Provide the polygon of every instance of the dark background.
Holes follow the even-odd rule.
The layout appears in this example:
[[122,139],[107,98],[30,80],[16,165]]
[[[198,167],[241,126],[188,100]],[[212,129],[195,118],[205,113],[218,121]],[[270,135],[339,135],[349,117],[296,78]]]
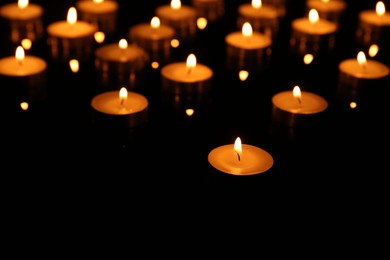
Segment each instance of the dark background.
[[[387,180],[388,168],[388,109],[386,104],[373,104],[373,108],[351,111],[338,105],[335,93],[338,76],[337,64],[344,59],[356,57],[359,47],[354,39],[358,11],[375,8],[375,1],[349,1],[336,38],[334,54],[315,61],[313,65],[304,67],[288,47],[291,20],[304,15],[306,11],[304,1],[289,1],[286,17],[281,20],[279,36],[274,43],[271,63],[267,71],[253,72],[245,83],[238,80],[237,73],[225,67],[225,35],[236,30],[237,6],[245,1],[226,1],[226,13],[222,20],[212,23],[203,31],[198,31],[197,38],[174,53],[173,61],[184,61],[190,52],[196,53],[198,62],[210,66],[214,71],[212,93],[199,102],[187,101],[177,108],[162,98],[159,70],[145,69],[145,81],[136,89],[149,99],[149,123],[145,126],[128,130],[114,129],[101,129],[94,124],[92,110],[89,104],[93,96],[100,92],[96,78],[93,61],[82,64],[79,74],[72,74],[66,67],[51,61],[44,40],[30,52],[47,60],[49,64],[48,73],[49,96],[45,102],[31,105],[29,111],[20,111],[17,104],[7,104],[2,110],[2,129],[1,154],[3,197],[18,220],[25,223],[24,215],[46,215],[44,219],[55,225],[57,220],[68,219],[76,223],[102,220],[106,215],[109,219],[133,217],[141,219],[145,210],[157,215],[168,210],[168,205],[197,205],[192,208],[214,210],[220,205],[245,204],[252,210],[268,214],[296,216],[309,210],[311,220],[323,217],[345,225],[348,230],[353,230],[354,223],[361,221],[361,214],[369,212],[371,216],[382,218],[388,194]],[[319,124],[298,129],[274,128],[271,121],[271,98],[277,92],[291,89],[295,85],[321,95],[328,100],[329,106]],[[233,176],[216,171],[208,164],[207,157],[209,152],[219,146],[233,143],[238,135],[244,143],[258,146],[269,152],[274,157],[274,165],[268,172],[254,176]],[[136,6],[132,1],[118,1],[120,5],[117,32],[106,41],[116,42],[121,38],[126,38],[130,26],[142,22],[149,22],[156,7],[170,1],[139,1]],[[45,6],[44,25],[66,18],[67,10],[75,1],[30,1]],[[4,38],[0,43],[2,56],[14,55],[14,46]],[[186,117],[183,110],[188,107],[195,107],[194,117]],[[203,211],[197,211],[202,219],[207,218]],[[380,60],[389,65],[389,61],[380,55]],[[122,226],[114,221],[116,227]]]

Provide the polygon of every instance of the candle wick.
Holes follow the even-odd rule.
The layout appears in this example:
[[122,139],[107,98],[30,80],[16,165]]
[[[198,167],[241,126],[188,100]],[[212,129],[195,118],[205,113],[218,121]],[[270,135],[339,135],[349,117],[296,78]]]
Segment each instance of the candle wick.
[[191,74],[192,70],[192,66],[189,66],[187,70],[187,74]]
[[237,151],[236,153],[237,153],[238,161],[240,161],[241,157],[240,159],[240,155]]

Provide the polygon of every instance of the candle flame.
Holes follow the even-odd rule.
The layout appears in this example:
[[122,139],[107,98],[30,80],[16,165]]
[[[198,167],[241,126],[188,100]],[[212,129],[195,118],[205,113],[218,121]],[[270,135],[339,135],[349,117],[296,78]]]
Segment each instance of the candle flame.
[[309,12],[309,22],[312,24],[317,24],[319,21],[319,15],[317,10],[315,9],[311,9]]
[[160,26],[160,19],[156,16],[151,19],[151,23],[150,24],[152,28],[159,28]]
[[105,0],[94,0],[92,1],[96,4],[99,4],[103,2]]
[[245,70],[240,70],[239,73],[239,78],[241,81],[245,81],[248,77],[249,76],[249,72]]
[[194,113],[195,112],[194,109],[190,108],[189,108],[185,110],[187,116],[191,117]]
[[126,88],[124,87],[122,87],[119,92],[120,104],[122,107],[126,101],[128,94],[128,92]]
[[26,50],[30,50],[32,46],[32,42],[31,40],[26,38],[27,39],[23,39],[21,42],[22,47]]
[[190,74],[192,70],[196,67],[197,61],[196,57],[195,55],[191,53],[187,58],[186,63],[187,70],[188,74]]
[[25,56],[25,52],[22,46],[18,46],[15,53],[15,57],[19,64],[22,64],[23,61]]
[[368,52],[370,57],[375,57],[379,51],[379,46],[377,44],[373,44],[369,47],[369,51]]
[[249,22],[245,22],[242,27],[242,35],[245,37],[251,37],[253,33],[253,30],[251,24]]
[[172,0],[170,5],[172,9],[177,10],[181,8],[181,1],[179,0]]
[[367,62],[366,57],[363,51],[359,51],[359,52],[357,56],[357,60],[360,66],[361,65],[364,69],[366,66]]
[[76,23],[77,21],[77,12],[75,7],[70,7],[68,11],[67,18],[67,22],[72,25]]
[[242,143],[240,137],[237,137],[234,144],[234,152],[237,154],[239,162],[241,160],[242,152]]
[[382,1],[378,1],[376,5],[376,12],[378,16],[383,16],[385,14],[386,10],[384,3]]
[[100,31],[94,33],[94,38],[97,43],[103,43],[105,39],[105,33]]
[[322,0],[322,2],[327,3],[329,3],[330,0]]
[[77,59],[71,59],[69,62],[69,64],[70,68],[73,73],[77,73],[79,70],[79,63]]
[[174,48],[178,48],[180,45],[180,41],[177,39],[172,39],[170,43],[171,47]]
[[27,102],[21,102],[20,105],[21,109],[25,111],[28,109],[29,105],[29,103]]
[[311,54],[305,54],[303,59],[304,63],[304,64],[308,65],[311,64],[314,59],[314,56]]
[[24,9],[29,5],[29,1],[27,0],[18,0],[18,6],[20,9]]
[[300,105],[301,103],[301,91],[299,86],[294,86],[293,91],[293,95],[295,99],[296,97],[296,99]]
[[128,45],[128,43],[126,39],[122,39],[118,42],[120,43],[118,44],[120,49],[124,50],[127,49]]
[[197,25],[198,29],[202,30],[206,28],[208,22],[206,18],[204,17],[199,17],[197,20]]
[[258,9],[262,7],[262,1],[260,0],[252,0],[251,4],[253,8]]

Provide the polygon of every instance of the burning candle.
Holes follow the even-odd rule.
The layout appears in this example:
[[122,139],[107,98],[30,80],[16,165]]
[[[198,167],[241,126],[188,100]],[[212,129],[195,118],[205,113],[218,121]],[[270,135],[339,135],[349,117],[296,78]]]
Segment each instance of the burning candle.
[[225,12],[225,0],[192,0],[191,2],[193,7],[195,8],[197,12],[197,16],[200,17],[206,18],[208,21],[213,22],[219,20],[224,16]]
[[228,67],[237,70],[253,70],[261,70],[267,68],[270,60],[271,55],[271,51],[272,39],[268,36],[259,32],[254,32],[250,23],[245,22],[243,26],[241,31],[229,33],[225,38],[227,57],[226,62]]
[[254,30],[262,33],[274,39],[279,31],[279,18],[277,10],[273,6],[263,5],[262,0],[252,0],[251,3],[247,3],[243,4],[238,7],[238,14],[237,23],[239,28],[241,28],[245,22],[249,22]]
[[241,139],[238,137],[235,141],[234,145],[232,144],[224,145],[213,149],[208,155],[208,160],[211,165],[216,169],[222,172],[234,175],[241,176],[246,176],[250,175],[259,174],[268,171],[273,165],[274,161],[272,156],[266,151],[258,147],[251,145],[241,143]]
[[14,98],[20,102],[20,100],[35,101],[40,101],[45,99],[47,95],[47,88],[46,84],[47,76],[47,62],[41,58],[29,55],[25,55],[24,49],[20,46],[18,46],[15,53],[15,56],[11,56],[0,59],[0,72],[2,85],[4,86],[3,90],[8,93],[5,96]]
[[111,34],[115,33],[117,24],[117,16],[119,5],[115,0],[81,0],[76,2],[76,7],[79,11],[81,20],[86,21],[95,25],[99,29],[97,30],[106,34]]
[[9,25],[7,28],[9,30],[11,41],[18,44],[24,39],[30,39],[31,41],[35,41],[42,38],[44,32],[42,19],[43,13],[43,9],[40,5],[34,4],[29,4],[29,0],[18,0],[18,3],[12,3],[4,5],[0,9],[0,16],[7,21],[8,21]]
[[335,40],[335,34],[338,27],[336,23],[319,18],[318,10],[314,9],[310,9],[308,18],[304,17],[293,20],[291,26],[292,30],[290,40],[290,47],[293,52],[294,53],[300,56],[310,53],[317,56],[331,54],[334,48]]
[[150,24],[146,23],[137,24],[129,28],[129,39],[147,51],[149,54],[151,62],[156,61],[163,64],[169,62],[171,59],[171,55],[172,49],[171,42],[174,38],[175,34],[175,30],[171,26],[162,24],[160,23],[160,19],[156,16],[151,19]]
[[118,91],[109,91],[98,94],[91,100],[91,105],[95,112],[94,116],[95,123],[102,126],[115,127],[121,127],[130,128],[143,125],[148,122],[148,101],[146,97],[136,92],[129,92],[124,86]]
[[326,110],[328,106],[328,102],[322,97],[314,93],[305,91],[301,91],[299,86],[295,86],[292,91],[283,91],[276,94],[272,97],[272,117],[273,123],[276,123],[276,125],[291,127],[298,127],[304,125],[308,125],[316,119],[322,112]]
[[77,18],[77,11],[75,7],[70,7],[68,11],[67,20],[65,21],[58,21],[51,24],[47,27],[48,39],[48,44],[50,51],[53,60],[60,61],[67,61],[73,58],[83,61],[90,59],[92,57],[93,51],[94,34],[97,30],[96,26],[84,21],[79,21]]
[[95,65],[99,84],[106,89],[110,89],[114,86],[120,85],[125,86],[129,89],[133,89],[139,86],[143,81],[143,70],[149,61],[149,55],[144,49],[134,44],[128,44],[127,40],[122,39],[117,43],[112,43],[104,45],[96,49],[95,54]]
[[320,18],[323,19],[337,23],[339,23],[340,19],[347,7],[347,3],[343,0],[307,0],[306,2],[306,6],[308,10],[315,9],[318,11],[319,15]]
[[172,0],[170,5],[163,5],[156,8],[155,12],[156,16],[160,18],[162,24],[167,24],[175,29],[175,37],[180,41],[189,41],[194,39],[196,35],[197,25],[197,12],[195,8],[191,6],[183,5],[180,0]]

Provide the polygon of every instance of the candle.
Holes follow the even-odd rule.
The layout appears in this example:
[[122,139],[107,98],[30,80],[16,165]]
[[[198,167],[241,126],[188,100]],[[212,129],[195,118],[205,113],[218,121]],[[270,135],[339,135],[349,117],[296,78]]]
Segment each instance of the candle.
[[305,125],[309,126],[326,110],[328,106],[328,102],[322,97],[314,93],[306,91],[301,91],[299,86],[295,86],[292,91],[283,91],[276,94],[272,97],[272,120],[275,125],[285,126],[290,127],[299,127]]
[[152,62],[156,61],[160,63],[164,64],[170,61],[171,57],[172,49],[171,42],[174,38],[175,34],[175,30],[171,26],[162,24],[160,23],[160,19],[156,16],[151,19],[150,24],[146,23],[137,24],[129,28],[129,40],[138,45],[144,49],[149,53],[150,59]]
[[358,44],[360,44],[362,48],[368,48],[372,44],[377,44],[381,47],[387,46],[390,42],[390,13],[386,12],[386,8],[383,2],[379,1],[376,5],[375,10],[365,10],[359,13],[358,18],[358,23],[356,33],[356,37]]
[[144,69],[149,61],[149,55],[144,49],[134,44],[128,44],[127,40],[122,39],[117,43],[106,44],[96,49],[95,54],[95,66],[97,73],[98,82],[104,88],[111,89],[115,86],[120,85],[125,86],[129,89],[134,89],[140,86],[143,81],[143,75]]
[[118,91],[109,91],[98,94],[91,100],[91,105],[95,112],[94,115],[94,122],[97,124],[102,126],[132,128],[137,126],[141,126],[148,122],[148,101],[146,97],[138,93],[128,91],[124,86]]
[[175,36],[178,40],[185,41],[189,41],[194,39],[196,35],[197,28],[196,20],[197,22],[197,12],[195,8],[191,6],[182,5],[180,0],[172,0],[170,5],[163,5],[156,8],[155,12],[156,16],[160,18],[162,24],[167,24],[175,29]]
[[292,51],[297,55],[302,56],[308,53],[318,56],[325,55],[329,55],[333,50],[335,42],[335,34],[338,27],[336,23],[319,18],[318,10],[314,9],[310,9],[308,18],[298,18],[292,21],[291,28],[292,28],[290,42],[290,46]]
[[29,4],[29,0],[19,0],[18,3],[12,3],[4,5],[0,9],[0,16],[8,22],[7,30],[9,29],[10,38],[12,42],[18,44],[24,39],[29,39],[32,41],[36,41],[42,38],[44,33],[42,18],[43,13],[43,9],[40,5],[34,4]]
[[280,18],[284,18],[286,15],[287,11],[287,7],[288,3],[290,0],[263,0],[263,4],[266,5],[274,7],[277,11]]
[[378,61],[369,59],[367,60],[364,52],[360,51],[358,54],[356,59],[347,59],[339,63],[338,70],[339,68],[339,74],[337,90],[337,96],[342,103],[347,103],[354,102],[362,104],[375,103],[379,103],[383,99],[384,103],[387,103],[387,95],[383,95],[381,94],[384,89],[388,87],[388,77],[390,70],[388,66]]
[[48,36],[47,40],[52,59],[56,61],[67,61],[73,58],[83,61],[88,60],[92,57],[93,52],[94,34],[97,30],[96,26],[84,21],[77,20],[77,9],[71,6],[68,11],[67,20],[65,21],[58,21],[51,24],[47,27],[47,32]]
[[339,23],[342,16],[347,7],[347,3],[343,0],[307,0],[306,2],[306,6],[308,10],[315,9],[318,11],[319,15],[320,18],[323,19],[334,22]]
[[274,39],[278,33],[279,27],[279,18],[277,10],[271,6],[263,5],[261,0],[252,0],[252,2],[243,4],[238,7],[238,14],[237,23],[239,28],[241,28],[245,22],[249,22],[251,25],[253,30],[260,32]]
[[16,101],[20,102],[20,100],[27,101],[40,101],[45,99],[47,95],[47,88],[46,84],[47,76],[47,62],[41,58],[29,55],[25,55],[24,49],[20,46],[18,46],[15,53],[15,56],[11,56],[0,59],[0,73],[3,90],[6,92],[5,97],[13,99],[14,97]]
[[81,0],[76,2],[76,7],[79,11],[81,20],[86,21],[95,25],[98,29],[100,31],[106,34],[111,34],[115,33],[117,26],[117,16],[119,5],[115,0]]
[[198,17],[203,17],[207,19],[208,21],[213,22],[219,20],[224,16],[225,12],[225,0],[192,0],[191,2],[193,7],[195,7],[197,14]]
[[261,70],[267,68],[270,60],[271,55],[271,51],[272,39],[268,36],[259,32],[253,32],[252,28],[250,23],[246,22],[242,27],[242,31],[234,32],[228,34],[225,38],[227,59],[226,60],[227,67],[236,70],[242,70],[240,69],[249,70]]
[[250,175],[259,174],[268,171],[272,166],[274,162],[273,157],[266,151],[258,147],[251,145],[241,143],[241,139],[238,137],[234,144],[223,145],[213,149],[208,155],[208,160],[211,165],[216,169],[222,172],[234,175],[241,176],[246,176]]

